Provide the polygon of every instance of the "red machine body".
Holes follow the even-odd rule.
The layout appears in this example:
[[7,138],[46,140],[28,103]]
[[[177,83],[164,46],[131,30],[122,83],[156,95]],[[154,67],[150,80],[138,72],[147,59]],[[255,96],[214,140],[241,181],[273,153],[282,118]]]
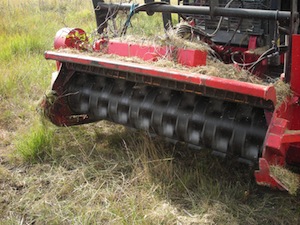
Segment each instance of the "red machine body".
[[[56,49],[67,48],[75,48],[81,52],[55,51],[45,52],[45,58],[58,61],[58,71],[54,75],[52,89],[57,95],[55,103],[50,105],[46,100],[43,104],[46,114],[53,123],[59,126],[69,126],[93,122],[105,119],[138,129],[147,130],[170,139],[186,142],[194,146],[202,145],[212,149],[214,153],[225,157],[234,156],[239,160],[248,163],[258,163],[258,168],[255,173],[256,183],[284,190],[289,189],[284,184],[270,173],[270,166],[275,165],[285,167],[289,165],[300,166],[300,60],[300,36],[294,26],[299,18],[295,5],[296,1],[291,1],[288,11],[274,11],[275,18],[271,18],[271,10],[261,10],[262,15],[256,15],[258,10],[252,10],[248,12],[261,19],[278,20],[288,17],[293,19],[291,23],[295,31],[286,36],[289,42],[285,49],[276,45],[268,56],[251,52],[259,48],[258,44],[260,35],[250,35],[247,44],[243,46],[230,45],[231,40],[226,44],[218,43],[218,37],[212,38],[204,35],[203,40],[211,46],[214,52],[220,56],[224,64],[232,64],[241,70],[249,69],[253,76],[264,77],[271,69],[270,59],[277,58],[277,67],[283,71],[276,74],[277,79],[284,79],[290,86],[291,92],[278,103],[278,90],[274,82],[258,84],[199,72],[187,68],[200,68],[207,65],[208,52],[186,47],[148,45],[105,38],[101,38],[90,44],[84,30],[65,28],[58,32],[54,44]],[[209,6],[179,6],[175,7],[163,4],[147,3],[134,8],[148,12],[153,11],[198,14],[199,9],[204,14],[213,13],[227,16],[227,8],[217,7],[214,12]],[[132,11],[133,5],[108,5],[99,1],[93,1],[95,8],[100,5],[103,11],[95,11],[100,35],[106,26],[100,27],[101,19],[109,7]],[[161,67],[154,63],[163,57],[171,58],[183,67]],[[140,60],[130,62],[121,57],[136,57]],[[243,17],[241,10],[233,8],[234,13]]]

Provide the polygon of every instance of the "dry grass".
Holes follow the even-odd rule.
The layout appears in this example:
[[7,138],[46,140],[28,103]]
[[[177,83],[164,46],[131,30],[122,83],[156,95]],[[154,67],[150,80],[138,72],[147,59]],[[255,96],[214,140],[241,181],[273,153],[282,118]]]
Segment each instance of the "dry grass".
[[128,35],[116,38],[111,39],[115,40],[128,43],[133,43],[142,45],[161,46],[166,46],[176,48],[181,48],[185,49],[185,48],[203,51],[211,51],[211,48],[205,42],[199,41],[195,41],[193,42],[182,38],[177,36],[175,32],[177,32],[175,30],[171,29],[164,34],[156,35],[155,35],[151,37],[146,36]]
[[295,195],[300,186],[300,179],[299,175],[294,173],[287,169],[280,166],[271,166],[270,169],[270,174],[277,178],[284,186],[285,186],[290,194]]
[[275,90],[276,90],[277,102],[277,106],[278,106],[285,102],[288,97],[292,97],[293,92],[292,91],[290,88],[290,85],[286,83],[281,80],[277,80],[274,84]]
[[193,41],[182,38],[177,35],[175,29],[169,29],[166,33],[166,37],[163,41],[163,43],[165,43],[169,45],[174,46],[177,48],[187,48],[192,49],[209,52],[213,50],[204,42],[196,40]]
[[146,134],[133,132],[106,122],[102,122],[94,125],[70,128],[56,129],[53,137],[56,143],[51,152],[40,157],[40,162],[35,164],[21,162],[19,165],[7,164],[0,167],[1,223],[47,224],[179,224],[278,224],[284,217],[285,224],[294,224],[298,222],[297,211],[291,210],[299,204],[297,198],[278,193],[269,193],[257,188],[251,180],[251,174],[246,166],[232,164],[211,156],[208,151],[196,152],[187,151],[186,147],[181,145],[173,146],[166,143],[158,138],[152,139]]

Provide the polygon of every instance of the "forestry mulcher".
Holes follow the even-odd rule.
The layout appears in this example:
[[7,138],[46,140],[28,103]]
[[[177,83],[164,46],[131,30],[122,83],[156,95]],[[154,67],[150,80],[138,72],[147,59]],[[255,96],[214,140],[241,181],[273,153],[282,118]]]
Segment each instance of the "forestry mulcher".
[[[52,84],[50,94],[46,95],[41,104],[44,114],[57,126],[71,126],[106,120],[151,133],[175,141],[184,142],[194,147],[211,149],[214,154],[258,166],[255,175],[256,183],[283,190],[289,190],[288,185],[272,173],[272,167],[287,168],[297,177],[300,165],[300,65],[299,1],[261,0],[178,0],[178,4],[170,4],[169,0],[159,2],[148,0],[142,3],[106,3],[101,0],[93,0],[97,26],[97,35],[87,35],[85,31],[79,28],[64,28],[57,32],[54,42],[54,50],[45,52],[45,58],[56,61],[57,71],[52,74]],[[162,33],[157,36],[147,37],[142,31],[138,37],[128,34],[132,28],[151,20],[151,16],[157,17],[157,13],[161,13]],[[146,21],[139,20],[139,16],[147,17]]]

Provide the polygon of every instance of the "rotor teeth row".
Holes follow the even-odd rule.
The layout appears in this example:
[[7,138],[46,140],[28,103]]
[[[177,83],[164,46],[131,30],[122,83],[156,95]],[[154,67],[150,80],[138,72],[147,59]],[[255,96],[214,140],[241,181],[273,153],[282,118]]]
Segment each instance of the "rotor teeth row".
[[179,141],[183,141],[192,145],[201,146],[212,149],[215,153],[223,156],[228,155],[233,155],[246,160],[255,161],[259,156],[263,142],[266,130],[266,123],[263,109],[253,107],[246,105],[222,101],[192,94],[161,88],[137,84],[123,80],[117,80],[89,75],[78,74],[73,79],[68,89],[70,93],[76,93],[68,96],[69,105],[76,115],[85,113],[96,120],[106,119],[121,124],[138,129],[146,130],[152,133],[171,139]]

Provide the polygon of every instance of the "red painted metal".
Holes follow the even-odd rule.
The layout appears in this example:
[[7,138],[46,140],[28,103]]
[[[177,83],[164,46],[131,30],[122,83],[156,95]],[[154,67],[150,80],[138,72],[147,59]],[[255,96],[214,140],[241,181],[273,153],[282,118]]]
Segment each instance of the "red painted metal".
[[[269,170],[269,166],[272,165],[286,166],[286,164],[300,164],[300,127],[299,127],[292,126],[292,122],[296,117],[300,114],[295,115],[295,111],[291,109],[300,107],[295,105],[295,100],[294,102],[292,98],[288,100],[275,110],[266,135],[262,157],[259,161],[259,170],[255,172],[256,180],[258,184],[261,184],[282,190],[288,190],[281,182],[271,175]],[[292,127],[295,129],[291,130]]]
[[106,68],[111,69],[124,71],[156,77],[196,84],[212,88],[229,91],[252,96],[272,101],[275,106],[276,104],[276,94],[274,86],[270,85],[267,86],[263,85],[249,83],[235,80],[206,75],[198,73],[193,73],[181,70],[177,70],[169,68],[165,68],[157,67],[150,65],[141,64],[133,63],[128,63],[124,64],[124,62],[106,58],[102,57],[102,58],[97,57],[74,54],[57,52],[51,52],[49,51],[45,53],[45,59],[51,59],[56,60],[62,62],[69,62]]
[[195,67],[196,66],[201,66],[206,65],[207,52],[198,50],[189,49],[185,49],[179,48],[177,52],[177,62],[183,65]]
[[157,61],[159,57],[160,58],[167,57],[167,52],[168,52],[166,47],[156,46],[149,46],[132,43],[123,42],[115,41],[109,41],[108,44],[107,49],[107,53],[110,54],[115,54],[120,56],[129,57],[137,57],[146,61]]
[[161,58],[166,59],[171,59],[175,56],[177,62],[183,65],[188,66],[194,66],[192,67],[206,65],[207,52],[198,50],[190,49],[186,49],[180,48],[176,49],[176,51],[174,47],[161,46],[147,45],[132,43],[123,42],[114,40],[108,42],[107,49],[107,54],[115,54],[120,56],[129,57],[137,57],[146,61],[156,61]]
[[291,75],[291,80],[290,82],[291,88],[299,97],[300,95],[300,34],[296,35],[293,35],[292,40],[292,47],[293,45],[292,54],[292,58]]
[[[85,49],[88,44],[88,38],[85,31],[79,28],[68,28],[66,27],[61,29],[56,33],[54,41],[54,48],[57,49],[68,48],[72,48],[80,50]],[[61,64],[58,60],[56,63],[57,72],[60,68]]]
[[266,135],[262,157],[259,162],[259,170],[255,172],[255,175],[257,183],[266,185],[274,188],[287,189],[275,178],[270,174],[269,167],[271,165],[276,165],[285,166],[288,164],[300,166],[300,122],[299,118],[300,112],[300,100],[299,102],[300,93],[300,35],[293,35],[292,52],[292,69],[290,86],[293,92],[293,97],[287,98],[285,102],[273,112],[272,118]]
[[248,46],[248,50],[253,50],[257,48],[257,37],[255,36],[250,36],[249,39]]
[[83,30],[79,28],[61,28],[56,34],[54,42],[54,48],[56,49],[65,48],[69,48],[84,49],[85,46],[88,42],[88,38],[84,30]]
[[105,51],[105,47],[107,43],[107,40],[103,38],[100,38],[102,39],[96,40],[93,44],[93,50],[96,52]]
[[300,130],[287,130],[284,134],[282,139],[282,143],[300,143]]
[[280,181],[270,174],[270,166],[268,162],[265,158],[260,158],[259,161],[259,166],[260,170],[259,171],[255,171],[255,176],[257,184],[265,186],[268,186],[272,188],[276,188],[280,190],[287,190],[287,187],[283,185]]

